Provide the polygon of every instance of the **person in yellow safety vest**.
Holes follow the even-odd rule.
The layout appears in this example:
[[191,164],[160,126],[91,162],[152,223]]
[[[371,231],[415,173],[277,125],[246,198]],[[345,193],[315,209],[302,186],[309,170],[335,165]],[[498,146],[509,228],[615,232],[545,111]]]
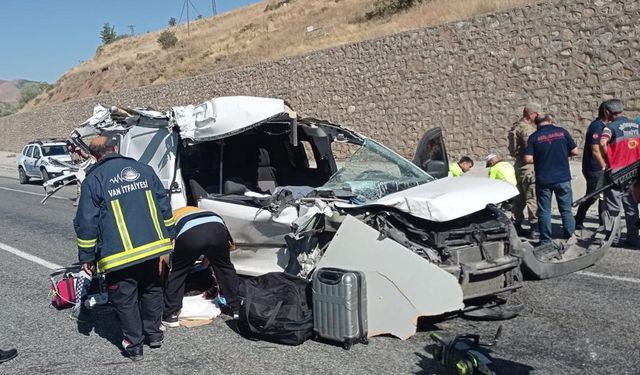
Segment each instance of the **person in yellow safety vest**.
[[458,177],[469,171],[474,165],[473,161],[469,156],[464,156],[456,163],[449,163],[449,176],[454,177]]
[[496,180],[502,180],[512,184],[516,187],[517,183],[514,166],[507,162],[502,160],[498,155],[494,154],[490,154],[485,158],[486,162],[486,167],[489,168],[489,178]]

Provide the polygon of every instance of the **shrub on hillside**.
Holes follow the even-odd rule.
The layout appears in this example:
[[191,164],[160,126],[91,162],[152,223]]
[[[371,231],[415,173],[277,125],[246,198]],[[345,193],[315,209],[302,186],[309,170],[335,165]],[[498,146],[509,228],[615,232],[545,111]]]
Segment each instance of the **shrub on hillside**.
[[158,39],[158,43],[162,46],[163,49],[167,49],[173,47],[177,44],[178,40],[178,39],[173,31],[165,30],[160,35]]
[[43,92],[48,90],[53,86],[45,82],[33,82],[28,84],[21,89],[21,95],[17,105],[18,109],[22,108],[29,102],[35,98]]
[[375,0],[374,5],[374,9],[370,11],[365,14],[365,20],[369,20],[377,18],[387,17],[406,10],[420,3],[426,2],[431,0]]

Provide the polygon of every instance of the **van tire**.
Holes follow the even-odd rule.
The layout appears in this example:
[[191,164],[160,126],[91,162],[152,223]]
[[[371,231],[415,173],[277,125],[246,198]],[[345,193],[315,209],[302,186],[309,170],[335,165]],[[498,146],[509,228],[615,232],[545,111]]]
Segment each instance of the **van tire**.
[[18,166],[19,182],[21,184],[26,184],[29,182],[29,178],[23,168],[20,166],[19,168]]

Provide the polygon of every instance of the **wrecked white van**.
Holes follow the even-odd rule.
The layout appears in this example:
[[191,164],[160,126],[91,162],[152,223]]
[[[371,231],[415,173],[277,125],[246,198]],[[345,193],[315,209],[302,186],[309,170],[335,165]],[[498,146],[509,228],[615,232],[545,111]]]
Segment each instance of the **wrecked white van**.
[[213,99],[197,106],[175,107],[166,114],[151,110],[96,107],[94,115],[72,133],[71,139],[81,147],[86,147],[86,140],[106,130],[115,130],[121,135],[120,152],[152,166],[170,193],[174,209],[189,204],[216,212],[223,217],[237,245],[231,256],[239,274],[254,276],[277,270],[311,278],[314,269],[327,266],[365,271],[368,285],[369,335],[388,333],[405,339],[414,333],[417,316],[436,315],[468,308],[478,300],[480,305],[492,304],[503,318],[514,315],[506,309],[504,297],[521,286],[520,262],[526,250],[499,204],[518,194],[511,184],[482,178],[435,178],[422,168],[436,175],[446,173],[446,152],[440,131],[428,132],[421,142],[413,163],[376,141],[339,125],[317,119],[299,117],[283,100],[251,97],[225,97]]

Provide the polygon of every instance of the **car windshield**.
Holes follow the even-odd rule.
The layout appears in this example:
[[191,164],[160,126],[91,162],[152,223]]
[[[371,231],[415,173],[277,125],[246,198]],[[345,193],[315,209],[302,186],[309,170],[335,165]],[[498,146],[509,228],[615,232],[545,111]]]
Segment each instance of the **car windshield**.
[[67,153],[66,147],[63,145],[49,145],[47,146],[41,146],[43,154],[43,156],[49,156],[66,155]]
[[435,179],[412,163],[386,147],[370,139],[366,139],[363,144],[343,166],[329,180],[326,184],[317,190],[349,190],[361,199],[370,200],[379,199],[389,194],[432,181]]

